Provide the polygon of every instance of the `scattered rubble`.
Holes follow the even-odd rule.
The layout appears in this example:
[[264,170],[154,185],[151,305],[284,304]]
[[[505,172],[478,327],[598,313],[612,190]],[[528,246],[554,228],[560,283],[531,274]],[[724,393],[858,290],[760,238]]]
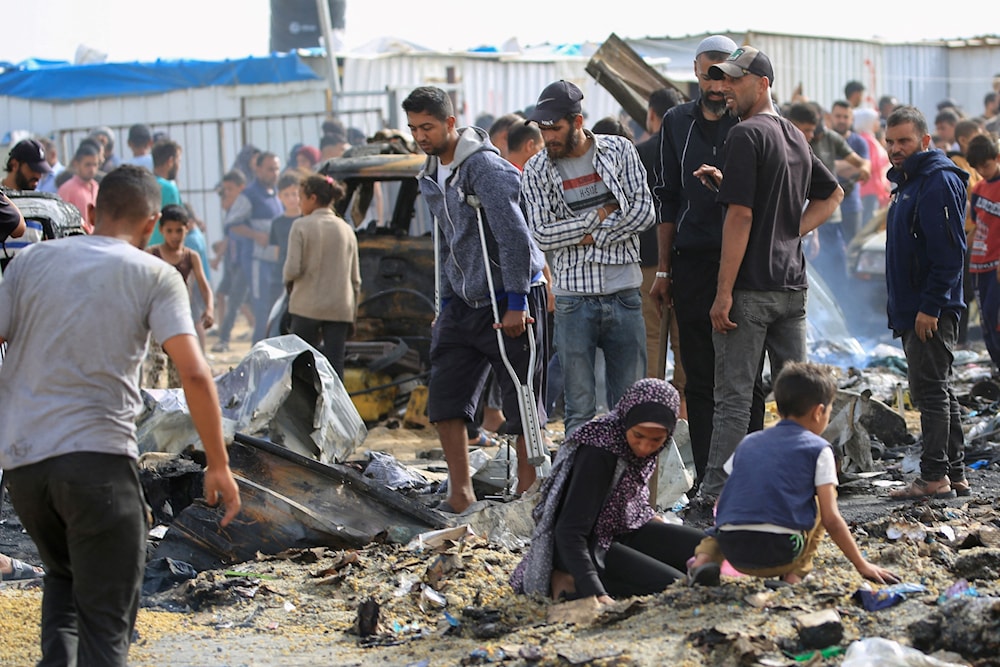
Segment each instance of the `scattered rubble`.
[[[591,600],[563,604],[512,594],[506,582],[531,532],[532,493],[513,501],[494,480],[507,475],[501,448],[482,450],[493,500],[479,502],[458,518],[427,508],[437,492],[443,463],[419,454],[437,446],[435,439],[397,459],[383,443],[403,430],[373,429],[380,439],[364,441],[372,453],[343,449],[322,461],[312,421],[322,394],[309,356],[293,355],[280,363],[291,391],[288,408],[250,418],[252,437],[240,430],[229,452],[247,507],[238,522],[220,534],[216,510],[200,503],[200,462],[189,437],[177,437],[167,452],[143,456],[143,481],[158,525],[148,577],[167,589],[145,595],[132,656],[134,664],[383,664],[774,665],[904,665],[992,664],[1000,650],[1000,523],[996,510],[1000,484],[1000,396],[971,357],[961,375],[979,388],[962,396],[970,432],[971,498],[888,504],[885,487],[899,483],[917,421],[896,389],[906,370],[886,349],[884,366],[846,372],[834,411],[839,430],[827,433],[843,453],[842,509],[866,558],[903,574],[907,587],[869,587],[828,540],[821,545],[814,572],[800,585],[772,590],[763,579],[725,576],[719,589],[689,589],[679,582],[660,594],[599,607]],[[37,590],[6,583],[0,590],[0,618],[10,620],[0,664],[28,664],[37,658]],[[689,453],[679,432],[675,462],[661,468],[660,491],[683,487]],[[661,509],[681,509],[687,498],[671,490],[658,497]],[[685,522],[704,527],[708,517],[680,511]],[[247,409],[255,399],[244,396],[227,408]],[[0,543],[18,532],[0,524]],[[961,656],[924,655],[943,648]],[[186,418],[179,403],[176,424]],[[27,649],[14,648],[25,636]]]

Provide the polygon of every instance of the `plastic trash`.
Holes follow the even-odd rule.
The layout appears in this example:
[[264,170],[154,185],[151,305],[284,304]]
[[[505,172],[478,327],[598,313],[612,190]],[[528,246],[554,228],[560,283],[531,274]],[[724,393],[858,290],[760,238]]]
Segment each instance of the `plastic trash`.
[[875,611],[891,607],[906,599],[907,594],[926,592],[926,586],[917,583],[903,582],[878,589],[873,589],[867,584],[855,592],[852,597],[868,611]]
[[980,595],[974,585],[970,584],[965,578],[958,580],[953,584],[943,593],[939,596],[938,601],[939,604],[947,600],[958,597],[977,597]]
[[948,662],[930,657],[915,649],[903,646],[897,642],[881,638],[867,638],[852,643],[848,648],[841,667],[962,667],[961,663]]
[[364,471],[364,476],[380,482],[390,489],[398,490],[405,489],[419,489],[427,486],[431,483],[420,473],[402,464],[390,454],[374,451],[367,451],[369,461]]

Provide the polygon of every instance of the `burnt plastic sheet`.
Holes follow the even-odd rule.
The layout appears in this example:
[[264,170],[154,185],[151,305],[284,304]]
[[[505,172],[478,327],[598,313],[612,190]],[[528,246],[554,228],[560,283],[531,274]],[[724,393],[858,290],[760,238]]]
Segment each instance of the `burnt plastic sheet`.
[[[236,431],[258,436],[283,446],[301,455],[326,463],[345,461],[367,436],[367,430],[343,384],[325,357],[297,336],[291,335],[267,339],[257,343],[234,370],[215,378],[228,442]],[[137,421],[137,435],[140,453],[153,451],[179,453],[192,444],[202,448],[190,417],[182,389],[153,390],[145,395],[146,409]]]
[[267,441],[237,433],[229,448],[230,464],[239,485],[243,506],[235,520],[224,529],[219,526],[222,510],[197,501],[181,512],[171,525],[155,553],[156,558],[167,557],[189,563],[200,571],[253,559],[257,553],[275,554],[290,548],[325,546],[335,549],[359,548],[378,540],[405,543],[417,534],[450,525],[446,516],[385,487],[347,466],[322,463]]

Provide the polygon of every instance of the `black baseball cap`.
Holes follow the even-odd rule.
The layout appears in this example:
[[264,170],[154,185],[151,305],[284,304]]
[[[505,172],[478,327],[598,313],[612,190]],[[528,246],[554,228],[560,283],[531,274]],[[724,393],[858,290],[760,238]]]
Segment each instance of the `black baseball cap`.
[[565,80],[561,80],[548,85],[542,92],[534,108],[528,116],[525,122],[535,122],[541,125],[554,125],[561,119],[571,114],[581,114],[581,101],[584,97],[582,91],[574,84]]
[[51,168],[45,158],[45,151],[41,143],[33,139],[26,139],[18,142],[10,151],[8,156],[23,164],[27,164],[32,171],[40,173],[46,174],[51,172]]
[[711,66],[708,71],[709,77],[715,80],[719,80],[728,75],[733,78],[741,78],[748,73],[767,78],[773,86],[774,78],[773,67],[767,55],[752,46],[744,46],[735,50],[726,61]]

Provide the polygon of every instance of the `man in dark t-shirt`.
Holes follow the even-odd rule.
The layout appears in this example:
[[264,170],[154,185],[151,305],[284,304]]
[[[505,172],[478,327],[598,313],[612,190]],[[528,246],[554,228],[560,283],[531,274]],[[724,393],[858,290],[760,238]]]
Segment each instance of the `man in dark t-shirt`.
[[715,415],[707,471],[699,494],[707,500],[719,495],[726,478],[723,466],[747,431],[754,381],[763,350],[767,349],[773,378],[788,361],[806,361],[806,266],[800,238],[829,218],[844,196],[834,175],[813,155],[802,132],[775,112],[771,99],[772,66],[767,56],[751,46],[735,50],[728,60],[710,67],[709,76],[722,82],[729,109],[742,119],[727,134],[722,171],[707,165],[694,172],[697,177],[719,183],[718,201],[727,207],[716,297],[710,312],[716,356]]

